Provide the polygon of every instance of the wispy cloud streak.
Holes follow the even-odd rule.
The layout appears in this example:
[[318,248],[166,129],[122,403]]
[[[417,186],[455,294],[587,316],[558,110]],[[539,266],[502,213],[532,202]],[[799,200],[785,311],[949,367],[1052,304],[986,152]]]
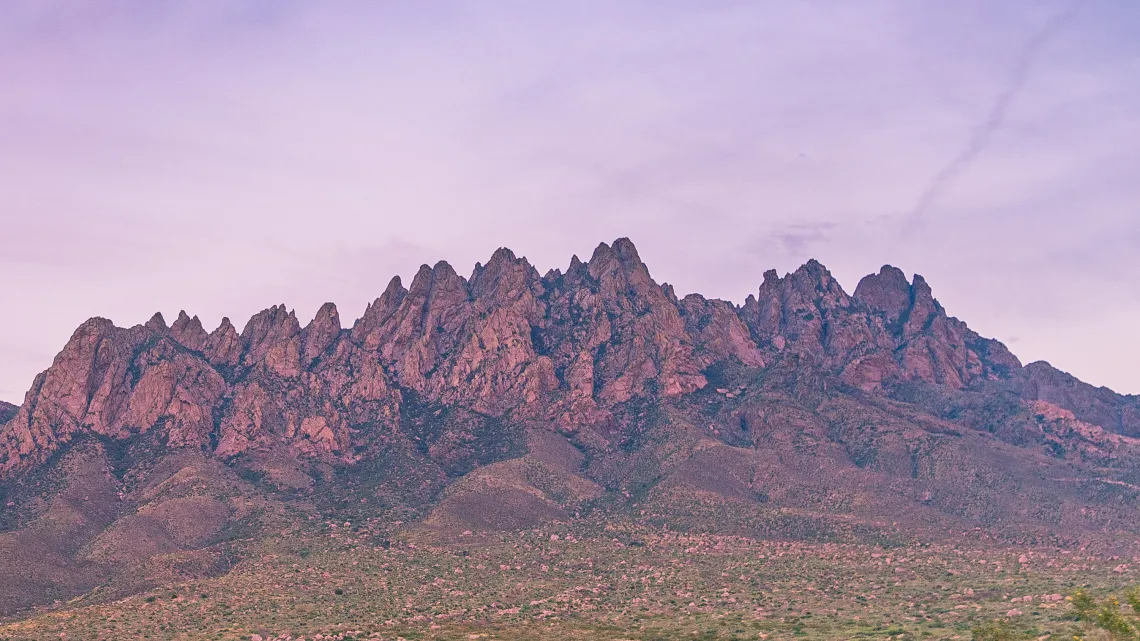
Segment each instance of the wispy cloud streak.
[[965,148],[955,156],[932,177],[907,216],[903,230],[905,236],[910,236],[920,227],[931,207],[935,204],[946,188],[952,184],[988,146],[993,136],[1004,124],[1009,108],[1030,77],[1042,49],[1077,15],[1084,0],[1076,0],[1042,26],[1025,44],[1017,57],[1007,82],[993,103],[985,118],[974,130]]

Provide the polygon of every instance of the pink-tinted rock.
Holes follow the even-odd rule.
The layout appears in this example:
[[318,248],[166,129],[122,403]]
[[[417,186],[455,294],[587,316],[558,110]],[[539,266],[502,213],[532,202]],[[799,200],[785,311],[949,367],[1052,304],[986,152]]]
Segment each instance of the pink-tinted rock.
[[[573,257],[565,273],[553,269],[542,277],[527,260],[501,248],[465,280],[446,262],[421,267],[407,290],[396,277],[347,332],[334,305],[326,303],[304,329],[283,304],[255,314],[239,334],[227,318],[208,335],[197,318],[182,312],[169,328],[159,313],[143,325],[123,329],[102,318],[83,323],[48,370],[37,377],[19,410],[0,407],[8,421],[0,429],[0,475],[45,460],[69,441],[88,433],[116,439],[157,430],[169,446],[204,448],[226,458],[257,449],[285,449],[297,455],[348,463],[370,448],[398,442],[408,408],[457,408],[470,417],[488,417],[605,439],[622,438],[622,408],[632,401],[663,402],[706,387],[705,371],[719,362],[761,372],[804,389],[826,390],[835,381],[871,394],[885,394],[897,383],[915,381],[951,389],[974,389],[996,380],[1027,399],[1046,401],[1073,412],[1076,423],[1124,433],[1140,433],[1140,401],[1093,388],[1040,363],[1024,368],[1000,342],[983,338],[944,311],[921,275],[908,282],[901,271],[889,266],[863,279],[850,297],[822,265],[813,260],[782,278],[772,270],[742,307],[692,294],[679,301],[671,286],[656,283],[629,239],[599,245],[587,263]],[[447,433],[435,449],[461,458],[468,432]],[[1063,427],[1043,426],[1035,438],[1044,439]],[[1089,444],[1097,439],[1073,428],[1070,432]],[[738,399],[738,390],[727,390],[717,398]]]
[[324,355],[340,335],[341,325],[338,311],[333,303],[325,303],[318,311],[313,320],[301,331],[302,355],[302,367],[309,369],[313,363]]
[[178,318],[170,329],[170,336],[180,344],[193,351],[202,351],[205,347],[209,338],[208,334],[204,329],[198,317],[190,318],[185,311],[181,311]]

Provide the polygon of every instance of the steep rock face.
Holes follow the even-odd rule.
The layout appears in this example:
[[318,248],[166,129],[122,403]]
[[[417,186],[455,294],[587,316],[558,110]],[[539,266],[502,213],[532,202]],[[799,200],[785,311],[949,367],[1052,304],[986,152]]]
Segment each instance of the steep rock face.
[[912,305],[911,286],[903,272],[899,269],[889,265],[884,265],[879,273],[866,276],[858,283],[853,296],[869,308],[881,314],[888,328],[899,329]]
[[[38,378],[23,407],[0,434],[0,468],[5,471],[44,460],[80,431],[118,439],[157,428],[168,445],[204,448],[227,458],[255,449],[284,447],[294,453],[349,462],[399,431],[403,398],[410,393],[423,402],[459,407],[490,417],[510,415],[512,421],[553,419],[568,430],[608,421],[610,407],[632,399],[680,396],[705,385],[700,367],[730,354],[755,367],[763,362],[729,304],[709,301],[702,306],[703,356],[696,356],[677,299],[653,281],[632,244],[624,239],[599,247],[589,264],[577,263],[565,277],[555,273],[543,279],[528,262],[501,248],[467,280],[443,262],[422,267],[407,290],[397,277],[349,331],[343,330],[335,306],[326,303],[305,328],[283,304],[253,315],[239,334],[228,318],[208,334],[198,318],[182,313],[169,328],[160,314],[141,326],[121,330],[102,318],[83,324],[49,370]],[[461,432],[443,439],[470,439]]]
[[686,333],[690,336],[694,346],[694,357],[698,366],[702,369],[714,363],[732,358],[747,366],[754,367],[764,367],[765,361],[763,354],[752,338],[748,327],[731,304],[720,300],[708,300],[698,294],[690,294],[680,301],[680,309],[685,322]]
[[[341,344],[335,309],[328,307],[302,332],[293,314],[280,305],[255,315],[240,336],[227,319],[211,335],[200,330],[200,322],[183,315],[168,329],[159,314],[145,325],[120,330],[104,319],[93,319],[80,327],[49,370],[38,377],[23,406],[0,432],[0,470],[6,471],[45,460],[80,432],[118,438],[157,429],[168,446],[205,448],[221,456],[233,456],[256,446],[283,446],[297,454],[351,459],[350,451],[368,439],[352,439],[353,427],[394,421],[400,398],[381,367],[346,340]],[[302,346],[308,367],[302,367]]]
[[127,330],[117,328],[108,320],[94,317],[79,327],[49,369],[37,377],[17,415],[0,431],[0,470],[10,469],[25,459],[34,462],[41,462],[82,428],[97,434],[114,434],[120,431],[115,419],[125,408],[131,375],[127,366],[133,352],[153,330],[141,326]]
[[240,338],[242,349],[241,365],[247,368],[261,367],[280,376],[288,378],[298,376],[301,371],[300,357],[301,337],[301,328],[293,311],[287,311],[283,304],[263,311],[253,316],[242,331]]
[[399,384],[432,401],[465,406],[484,414],[499,416],[523,404],[535,404],[556,387],[550,360],[537,355],[532,342],[533,329],[542,323],[545,309],[539,298],[544,292],[537,273],[524,259],[518,259],[507,249],[498,250],[486,266],[477,265],[470,281],[460,277],[448,263],[441,262],[432,267],[422,266],[407,291],[396,278],[384,295],[371,305],[352,331],[352,339],[367,351],[377,353],[381,361],[393,372]]
[[566,274],[553,272],[544,279],[548,288],[549,317],[539,336],[567,393],[551,415],[561,427],[573,430],[579,424],[605,421],[608,408],[635,398],[675,397],[701,388],[706,384],[676,301],[666,290],[653,281],[630,240],[621,238],[611,245],[600,244],[587,264],[574,257]]
[[[534,334],[545,324],[546,306],[542,299],[545,289],[537,272],[525,259],[518,259],[508,249],[499,249],[486,266],[476,265],[470,284],[473,313],[471,333],[459,350],[459,357],[443,383],[448,388],[467,388],[465,403],[476,411],[498,415],[516,407],[529,416],[538,416],[538,408],[549,394],[557,389],[558,384],[550,357],[538,354],[533,340]],[[464,394],[456,394],[457,400],[463,398]]]
[[135,356],[128,369],[139,373],[139,378],[124,382],[117,392],[128,397],[125,413],[107,420],[108,428],[114,427],[119,432],[107,435],[122,436],[124,432],[144,431],[157,426],[163,427],[168,445],[201,447],[207,444],[213,427],[213,413],[228,389],[221,375],[198,357],[188,352],[166,337],[151,337],[154,345]]
[[213,412],[227,390],[224,379],[213,368],[173,339],[159,315],[145,325],[121,330],[104,319],[93,319],[81,325],[49,370],[38,376],[21,409],[0,434],[0,470],[14,467],[23,459],[40,462],[81,431],[118,439],[161,426],[170,446],[205,445],[213,426]]
[[342,329],[338,310],[333,303],[326,303],[318,311],[314,318],[301,334],[301,366],[307,369],[326,354],[340,335]]
[[242,374],[232,385],[220,418],[215,452],[221,456],[234,456],[255,448],[270,448],[283,445],[295,454],[331,458],[345,462],[356,461],[358,451],[367,447],[376,435],[391,432],[387,428],[397,423],[400,397],[397,387],[376,357],[357,346],[340,326],[339,313],[333,304],[325,304],[303,330],[294,314],[281,305],[255,315],[240,335]]
[[[901,270],[888,266],[862,280],[852,296],[814,259],[782,279],[772,270],[742,307],[692,294],[679,301],[671,287],[656,283],[628,238],[598,246],[587,263],[573,258],[565,274],[555,269],[542,277],[527,260],[501,248],[466,279],[445,262],[422,266],[407,289],[397,277],[348,330],[333,303],[325,304],[304,328],[283,304],[253,315],[240,333],[227,318],[209,334],[198,319],[182,312],[170,327],[159,314],[143,325],[122,329],[98,317],[82,324],[48,370],[38,376],[19,410],[0,409],[0,475],[46,460],[79,432],[118,439],[155,429],[169,447],[197,447],[226,458],[257,450],[284,450],[293,454],[349,464],[402,439],[469,465],[479,434],[510,425],[546,426],[571,434],[588,427],[607,444],[632,429],[625,406],[681,398],[706,387],[705,370],[727,360],[755,370],[767,369],[807,389],[824,389],[831,378],[876,394],[900,382],[919,381],[950,389],[972,389],[997,380],[1025,399],[1047,401],[1072,412],[1080,420],[1122,434],[1140,434],[1140,401],[1086,385],[1041,363],[1025,368],[999,342],[983,338],[943,310],[920,275],[908,282]],[[423,428],[448,408],[456,409],[447,428]],[[403,424],[411,414],[419,427]]]
[[786,351],[813,357],[832,369],[838,369],[854,357],[879,348],[889,348],[890,342],[872,323],[866,311],[859,307],[822,265],[813,260],[781,279],[774,270],[766,272],[757,296],[749,296],[741,310],[741,315],[752,330],[761,346],[770,352],[779,353]]
[[950,317],[934,298],[930,286],[917,274],[909,285],[900,270],[885,265],[879,274],[864,277],[856,289],[854,298],[873,312],[895,341],[896,359],[904,379],[917,379],[961,389],[978,380],[1005,378],[1021,364],[1000,342],[983,339],[956,318]]
[[1106,388],[1097,388],[1053,367],[1045,362],[1035,362],[1027,365],[1016,374],[1014,386],[1023,398],[1033,401],[1043,401],[1070,411],[1082,421],[1100,426],[1109,431],[1135,437],[1140,436],[1140,397],[1119,395]]
[[820,364],[825,370],[839,374],[848,383],[870,392],[896,381],[919,380],[960,389],[979,381],[1007,377],[1021,365],[1000,343],[981,338],[960,321],[947,315],[920,275],[909,284],[901,271],[889,266],[861,280],[853,296],[849,296],[822,265],[813,260],[782,279],[773,270],[766,273],[757,296],[749,296],[740,312],[762,349],[770,354],[793,353]]
[[202,351],[210,364],[225,371],[231,372],[238,366],[242,353],[242,346],[240,336],[228,317],[224,317],[219,326],[208,336]]
[[175,322],[170,329],[170,336],[178,343],[192,351],[199,352],[203,351],[209,339],[209,335],[205,330],[197,316],[189,317],[185,311],[180,311],[179,315]]

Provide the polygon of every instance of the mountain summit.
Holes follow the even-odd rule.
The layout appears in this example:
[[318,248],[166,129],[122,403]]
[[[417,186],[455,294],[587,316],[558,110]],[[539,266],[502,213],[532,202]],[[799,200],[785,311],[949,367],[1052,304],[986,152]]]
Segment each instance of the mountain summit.
[[630,240],[620,239],[545,275],[505,248],[464,278],[445,262],[422,266],[407,287],[397,277],[349,328],[330,302],[305,326],[282,304],[257,313],[238,331],[228,318],[210,333],[184,311],[170,325],[159,313],[142,325],[123,329],[100,317],[81,324],[49,369],[36,377],[20,408],[0,407],[0,497],[8,503],[0,574],[34,556],[68,573],[43,571],[3,596],[16,608],[88,589],[104,574],[176,554],[195,555],[204,573],[217,561],[202,551],[268,522],[250,517],[253,496],[265,515],[309,496],[330,512],[371,510],[445,537],[463,531],[506,530],[607,512],[666,527],[797,538],[942,537],[980,527],[1005,538],[1059,541],[1117,531],[1140,533],[1134,506],[1140,477],[1140,399],[1089,386],[1043,362],[1024,366],[1002,343],[980,336],[941,307],[924,279],[886,265],[849,293],[815,260],[782,277],[770,270],[742,306],[693,294],[678,300],[671,287],[656,283]]

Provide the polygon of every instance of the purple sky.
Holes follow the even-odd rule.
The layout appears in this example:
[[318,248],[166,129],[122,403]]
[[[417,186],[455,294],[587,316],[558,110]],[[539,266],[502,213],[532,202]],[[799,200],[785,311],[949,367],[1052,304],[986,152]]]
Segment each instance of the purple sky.
[[334,300],[349,323],[396,273],[409,278],[420,264],[446,258],[461,274],[505,244],[546,271],[619,236],[631,236],[658,281],[738,302],[757,288],[767,267],[788,271],[815,256],[852,292],[859,277],[888,262],[925,276],[948,311],[1008,345],[1025,361],[1044,359],[1092,383],[1140,393],[1140,37],[1140,10],[1119,0],[1061,0],[680,2],[671,1],[405,3],[271,0],[5,0],[0,9],[0,398],[16,402],[84,318],[101,314],[124,326],[143,322],[157,309],[171,320],[183,307],[211,328],[226,314],[240,327],[255,311],[284,301],[306,322],[324,300]]

